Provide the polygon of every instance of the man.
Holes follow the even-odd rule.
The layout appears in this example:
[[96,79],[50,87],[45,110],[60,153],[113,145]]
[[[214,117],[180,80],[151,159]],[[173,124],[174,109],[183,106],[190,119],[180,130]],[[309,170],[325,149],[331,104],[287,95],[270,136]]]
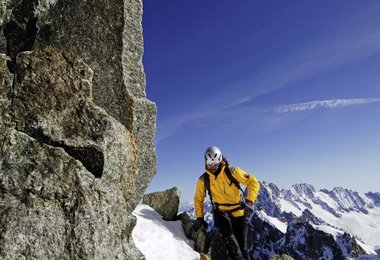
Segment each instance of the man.
[[231,167],[223,157],[222,153],[218,147],[213,146],[208,148],[204,154],[206,171],[198,180],[196,187],[196,193],[194,198],[195,206],[195,214],[197,219],[194,224],[194,229],[196,230],[203,226],[207,225],[204,220],[204,201],[206,194],[206,190],[208,190],[213,207],[214,224],[218,228],[224,240],[229,257],[235,260],[250,260],[246,247],[246,228],[247,222],[244,215],[244,205],[241,200],[241,193],[240,186],[236,182],[240,183],[246,186],[248,190],[245,199],[245,204],[251,208],[253,207],[253,203],[256,199],[259,191],[260,185],[258,181],[253,175],[249,174],[237,167]]

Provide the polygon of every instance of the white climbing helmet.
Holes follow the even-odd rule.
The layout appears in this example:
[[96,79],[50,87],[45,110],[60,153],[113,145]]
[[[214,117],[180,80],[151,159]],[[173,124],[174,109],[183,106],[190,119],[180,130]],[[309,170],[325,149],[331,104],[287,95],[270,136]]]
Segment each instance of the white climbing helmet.
[[212,146],[208,148],[207,149],[204,155],[206,164],[210,166],[215,165],[219,165],[222,161],[223,158],[221,150],[217,147],[216,146]]

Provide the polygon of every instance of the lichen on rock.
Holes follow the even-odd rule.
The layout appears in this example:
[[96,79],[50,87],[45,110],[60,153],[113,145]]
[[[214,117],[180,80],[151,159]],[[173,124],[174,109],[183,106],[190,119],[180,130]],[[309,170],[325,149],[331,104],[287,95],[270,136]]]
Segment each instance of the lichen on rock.
[[5,0],[0,3],[0,207],[0,258],[9,259],[25,258],[42,259],[144,259],[135,247],[131,235],[136,220],[131,214],[156,171],[156,159],[153,141],[155,129],[156,105],[145,96],[145,77],[142,67],[142,30],[141,26],[142,2],[129,0],[71,2],[63,0]]

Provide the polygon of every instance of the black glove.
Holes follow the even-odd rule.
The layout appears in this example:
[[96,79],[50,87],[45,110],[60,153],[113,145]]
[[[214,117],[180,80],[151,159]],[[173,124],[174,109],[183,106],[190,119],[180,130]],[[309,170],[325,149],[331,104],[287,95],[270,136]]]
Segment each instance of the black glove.
[[247,199],[246,198],[245,203],[246,208],[248,208],[252,210],[254,209],[254,203],[251,201]]
[[207,227],[207,222],[205,221],[204,220],[201,216],[200,218],[197,218],[194,223],[193,225],[193,229],[196,233],[200,228],[202,228],[206,229]]
[[244,215],[246,218],[250,218],[251,214],[252,215],[254,208],[254,203],[251,201],[247,199],[245,200],[244,211]]

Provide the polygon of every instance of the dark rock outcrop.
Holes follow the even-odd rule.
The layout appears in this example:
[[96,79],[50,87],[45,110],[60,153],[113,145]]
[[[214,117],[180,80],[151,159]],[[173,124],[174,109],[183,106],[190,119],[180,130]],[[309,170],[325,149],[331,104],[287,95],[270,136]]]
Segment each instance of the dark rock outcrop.
[[285,234],[262,219],[255,213],[252,217],[249,226],[248,234],[247,239],[247,245],[249,245],[248,249],[250,253],[254,259],[267,259],[276,253],[280,253],[283,245]]
[[325,222],[321,219],[314,215],[309,209],[305,209],[302,213],[302,215],[297,219],[300,221],[304,222],[308,222],[316,225],[325,224]]
[[156,159],[153,141],[155,130],[156,105],[145,98],[145,77],[142,67],[142,2],[126,0],[100,1],[32,0],[5,0],[0,2],[0,217],[0,258],[9,259],[27,258],[42,259],[143,259],[139,251],[134,247],[131,235],[136,219],[130,214],[141,199],[149,182],[156,171]]
[[195,251],[206,254],[211,259],[228,259],[226,248],[220,233],[218,230],[214,229],[209,232],[206,232],[206,229],[202,228],[197,231],[193,229],[194,220],[190,219],[189,215],[185,212],[179,215],[178,218],[181,220],[183,229],[186,237],[194,241],[195,245],[194,246]]
[[277,186],[271,183],[269,184],[265,182],[260,182],[260,188],[258,197],[256,203],[255,201],[255,206],[256,210],[265,210],[270,216],[277,217],[281,214],[279,198],[281,193]]
[[380,207],[380,194],[379,192],[373,193],[375,192],[369,192],[365,194],[368,198],[372,200],[375,205],[375,206]]
[[180,200],[180,190],[176,187],[163,191],[146,194],[143,197],[142,203],[148,205],[154,209],[158,213],[162,216],[164,220],[168,221],[172,221],[177,218]]
[[337,244],[333,236],[322,231],[314,229],[312,225],[306,222],[300,222],[298,223],[290,224],[288,227],[285,238],[285,248],[287,253],[296,259],[345,259],[342,251]]
[[186,236],[188,238],[194,241],[195,245],[194,248],[197,252],[202,253],[207,253],[209,246],[210,245],[206,243],[206,235],[205,230],[199,229],[201,230],[196,231],[195,232],[193,228],[194,220],[190,219],[190,218],[186,212],[179,214],[177,219],[181,220],[183,229]]
[[359,245],[355,237],[354,237],[347,233],[342,233],[344,234],[337,237],[337,242],[341,249],[344,254],[353,258],[356,258],[362,255],[366,254],[365,250]]

